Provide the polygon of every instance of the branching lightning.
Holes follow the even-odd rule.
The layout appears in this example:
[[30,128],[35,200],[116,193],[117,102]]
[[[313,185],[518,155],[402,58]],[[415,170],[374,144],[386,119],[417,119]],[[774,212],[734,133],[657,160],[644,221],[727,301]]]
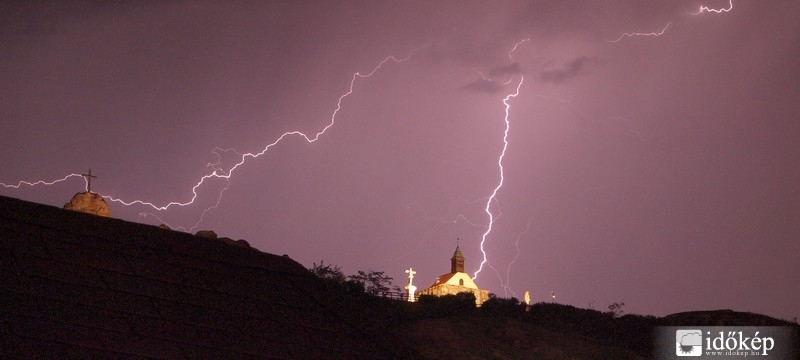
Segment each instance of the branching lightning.
[[[198,226],[209,211],[219,206],[225,191],[229,188],[231,179],[235,171],[250,159],[254,159],[263,155],[286,138],[293,136],[299,136],[309,143],[314,143],[329,129],[335,125],[337,115],[342,108],[343,101],[352,94],[357,80],[371,77],[381,69],[387,63],[400,63],[409,60],[419,48],[413,50],[404,58],[389,56],[380,61],[372,70],[364,74],[357,72],[352,75],[347,91],[338,97],[337,104],[327,124],[319,131],[310,136],[300,131],[289,131],[282,134],[257,153],[240,153],[233,149],[214,148],[212,152],[217,156],[217,161],[206,165],[213,170],[199,179],[191,188],[192,197],[186,201],[172,201],[165,204],[159,204],[139,199],[128,201],[108,195],[102,195],[106,199],[126,206],[143,205],[157,211],[163,211],[175,206],[184,207],[195,203],[199,195],[198,191],[208,180],[215,178],[224,180],[226,184],[220,191],[214,204],[204,209],[196,223],[188,229],[190,231]],[[74,177],[81,177],[81,174],[74,173],[57,180],[51,181],[40,180],[36,181],[20,181],[17,185],[0,184],[7,188],[18,188],[24,185],[31,186],[43,185],[47,186],[62,182]],[[238,156],[238,161],[228,169],[222,167],[221,152],[232,152]],[[139,217],[152,216],[161,220],[156,214],[140,213]],[[175,227],[179,229],[187,229],[183,227]]]
[[[358,72],[353,73],[346,91],[339,96],[336,105],[327,122],[319,131],[307,134],[300,131],[286,131],[257,152],[243,153],[231,148],[215,148],[211,151],[216,157],[216,161],[208,164],[203,176],[198,179],[191,188],[191,195],[188,200],[178,200],[165,203],[152,202],[138,199],[128,201],[108,195],[102,195],[105,199],[127,206],[142,205],[154,211],[165,211],[173,207],[185,207],[194,204],[204,186],[208,186],[207,181],[214,182],[218,179],[224,183],[219,191],[213,204],[204,208],[194,224],[189,227],[178,226],[173,228],[191,232],[203,222],[207,214],[221,204],[225,192],[229,189],[234,173],[249,160],[255,159],[263,155],[289,137],[299,137],[310,144],[315,142],[336,124],[338,112],[342,109],[345,99],[353,93],[357,80],[371,77],[389,63],[401,63],[410,59],[418,49],[414,49],[404,59],[393,56],[386,57],[365,74]],[[454,224],[462,222],[470,226],[483,229],[480,244],[480,251],[483,257],[477,270],[471,278],[476,279],[485,266],[494,270],[506,295],[513,292],[510,287],[510,269],[520,256],[519,244],[523,235],[529,232],[533,216],[528,222],[525,230],[519,233],[515,241],[516,254],[507,267],[505,283],[498,271],[491,265],[486,249],[486,245],[497,221],[502,216],[498,195],[505,182],[504,160],[509,146],[511,101],[519,95],[525,78],[521,73],[511,75],[506,82],[497,82],[508,86],[519,78],[514,90],[503,98],[505,126],[502,139],[503,145],[497,160],[499,179],[488,197],[482,197],[474,202],[486,202],[482,209],[488,218],[488,223],[474,222],[461,214],[453,216],[452,210],[445,217],[432,217],[417,203],[416,205],[428,220]],[[66,181],[74,177],[83,177],[78,173],[73,173],[56,180],[20,181],[16,184],[0,183],[3,187],[17,189],[22,187],[49,186]],[[669,22],[658,32],[632,32],[624,33],[614,40],[604,40],[609,43],[617,43],[628,37],[659,37],[665,34],[673,23]],[[727,13],[733,10],[732,0],[726,8],[713,9],[706,6],[700,6],[698,10],[689,14],[695,16],[705,13]],[[562,99],[551,96],[533,95],[567,104],[575,111],[585,118],[591,118],[575,106]],[[513,55],[521,45],[531,39],[526,39],[516,43],[508,54],[510,60],[514,61]],[[152,217],[172,228],[155,213],[141,212],[139,218]],[[628,130],[643,140],[647,140],[642,134],[628,124]],[[477,72],[484,81],[495,81],[482,73]],[[611,119],[627,124],[627,120],[622,117],[615,117]],[[88,192],[88,181],[84,178],[86,184],[85,188]],[[222,161],[225,153],[227,161]],[[468,205],[474,203],[465,201]]]
[[[372,76],[388,62],[400,63],[409,59],[419,49],[414,49],[404,58],[398,58],[394,56],[389,56],[385,58],[380,62],[369,72],[365,74],[358,72],[354,73],[352,77],[347,91],[343,94],[339,96],[336,107],[332,114],[330,119],[326,126],[312,136],[310,136],[300,131],[290,131],[284,133],[271,143],[265,146],[260,152],[254,153],[247,153],[241,154],[239,162],[226,171],[218,166],[220,162],[209,164],[212,168],[213,172],[202,177],[191,189],[192,195],[190,200],[183,202],[173,201],[163,205],[157,205],[151,202],[140,200],[126,201],[107,195],[103,197],[111,201],[119,203],[127,206],[136,205],[144,205],[160,211],[166,210],[173,206],[187,206],[195,202],[198,196],[198,190],[208,179],[215,178],[230,180],[234,172],[241,166],[245,164],[248,159],[254,159],[263,155],[286,138],[292,136],[299,136],[309,143],[314,143],[329,129],[335,124],[337,114],[341,110],[343,100],[353,93],[356,80],[360,78],[367,78]],[[219,205],[223,192],[227,189],[227,185],[220,193],[217,203],[203,211],[203,215],[213,208]],[[231,149],[225,150],[216,148],[214,153],[219,157],[218,151],[235,151]]]
[[206,166],[216,171],[219,171],[224,174],[227,172],[221,167],[222,160],[222,156],[220,152],[224,153],[231,152],[235,153],[240,159],[244,154],[240,153],[232,148],[223,149],[216,146],[211,152],[217,157],[217,161],[213,163],[208,163]]
[[621,41],[623,38],[627,37],[640,36],[655,37],[662,36],[670,26],[672,22],[668,22],[665,27],[660,30],[662,31],[656,32],[644,33],[638,32],[624,33],[620,35],[617,39],[613,40],[606,40],[607,42],[614,43]]
[[143,212],[139,213],[139,219],[148,217],[149,216],[153,217],[158,220],[161,224],[165,225],[172,229],[180,230],[192,233],[204,220],[206,214],[210,211],[218,207],[221,202],[224,192],[229,189],[230,184],[230,180],[227,180],[225,185],[220,191],[214,204],[204,209],[197,221],[192,226],[188,228],[181,226],[174,226],[168,223],[163,220],[158,216],[152,213],[147,212]]

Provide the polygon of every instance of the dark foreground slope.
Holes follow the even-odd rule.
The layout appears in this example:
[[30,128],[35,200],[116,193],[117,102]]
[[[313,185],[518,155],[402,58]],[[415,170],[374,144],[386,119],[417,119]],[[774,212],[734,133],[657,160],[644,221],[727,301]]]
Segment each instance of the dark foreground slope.
[[245,243],[197,237],[189,234],[0,197],[0,358],[210,358],[217,359],[270,358],[395,358],[398,352],[378,334],[365,333],[360,326],[339,317],[321,301],[328,296],[315,277],[302,266],[288,257],[263,253],[251,248]]
[[607,313],[556,304],[535,304],[530,310],[509,301],[487,304],[475,310],[473,300],[441,299],[428,303],[410,303],[375,297],[319,279],[289,257],[263,253],[249,247],[246,242],[209,238],[0,197],[0,359],[33,358],[275,359],[647,359],[652,351],[651,335],[656,326],[711,325],[797,325],[760,315],[727,311],[681,313],[662,318],[631,315],[615,317]]

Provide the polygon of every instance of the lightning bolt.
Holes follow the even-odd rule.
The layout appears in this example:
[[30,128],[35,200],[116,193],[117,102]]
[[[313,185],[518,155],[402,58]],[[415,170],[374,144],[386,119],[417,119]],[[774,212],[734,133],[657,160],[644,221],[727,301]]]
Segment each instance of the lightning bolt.
[[[414,49],[405,58],[398,58],[394,56],[389,56],[385,58],[380,62],[369,72],[365,74],[358,72],[353,74],[347,91],[339,96],[335,110],[334,110],[328,123],[319,131],[310,136],[300,131],[289,131],[282,134],[275,140],[264,147],[260,152],[240,154],[240,158],[238,162],[226,171],[218,166],[220,162],[209,164],[214,170],[209,174],[203,176],[199,180],[191,189],[192,195],[190,200],[183,202],[173,201],[163,205],[157,205],[154,203],[141,200],[125,201],[112,196],[104,195],[105,199],[127,206],[136,205],[144,205],[160,211],[166,210],[173,206],[179,206],[183,207],[194,203],[198,196],[198,190],[208,179],[217,178],[230,180],[234,173],[238,168],[246,163],[248,159],[254,159],[263,155],[286,138],[292,136],[299,136],[309,143],[314,143],[329,129],[335,125],[337,115],[341,109],[344,99],[353,93],[356,80],[360,78],[369,78],[379,71],[388,62],[399,63],[404,62],[411,58],[418,49]],[[227,185],[220,193],[216,204],[204,210],[203,215],[220,204],[223,192],[227,189]],[[214,153],[219,157],[218,151],[235,151],[231,149],[223,149],[215,148]]]
[[224,192],[229,189],[230,184],[230,180],[227,180],[225,185],[220,191],[217,197],[215,204],[208,207],[203,211],[198,219],[195,224],[188,228],[188,229],[182,226],[174,226],[168,223],[163,220],[158,216],[154,214],[146,212],[140,212],[137,220],[151,216],[157,219],[160,223],[165,225],[172,229],[185,231],[186,232],[193,233],[196,228],[202,223],[207,213],[212,210],[218,207],[221,202]]
[[[159,204],[143,200],[126,201],[112,196],[104,195],[105,199],[127,206],[141,205],[157,211],[165,211],[175,206],[182,207],[194,204],[202,187],[209,181],[216,179],[224,181],[224,185],[217,195],[215,203],[203,210],[197,221],[190,228],[176,227],[190,232],[200,225],[208,213],[219,206],[225,193],[229,189],[233,175],[240,166],[244,166],[247,162],[263,155],[289,137],[298,137],[310,144],[315,142],[335,125],[339,113],[346,98],[353,93],[357,80],[371,77],[389,63],[396,64],[409,60],[418,49],[414,49],[404,59],[388,55],[368,72],[363,74],[359,72],[353,73],[346,91],[340,95],[328,122],[318,132],[307,134],[300,131],[289,131],[282,134],[258,152],[250,153],[242,153],[232,148],[225,149],[217,147],[211,151],[217,157],[216,161],[206,165],[210,172],[200,178],[191,188],[191,198],[185,201],[174,201]],[[485,229],[481,237],[480,248],[483,259],[471,278],[475,279],[480,274],[485,265],[495,270],[500,279],[500,274],[489,262],[485,246],[496,222],[502,214],[497,196],[505,181],[504,159],[508,149],[509,141],[511,100],[518,96],[525,77],[521,74],[513,92],[505,96],[502,101],[505,109],[504,123],[503,146],[498,158],[499,180],[488,198],[482,197],[478,201],[485,201],[484,211],[488,218],[488,225],[474,223],[461,214],[451,217],[432,218],[416,203],[427,219],[447,223],[463,222],[471,226]],[[18,189],[23,186],[50,186],[83,175],[75,173],[71,173],[58,180],[19,181],[16,185],[0,183],[3,187]],[[533,217],[531,217],[524,231],[518,234],[515,244],[517,252],[512,261],[508,264],[505,283],[501,280],[501,285],[507,292],[514,293],[509,286],[510,280],[510,269],[520,256],[519,241],[529,231]],[[624,33],[614,40],[604,40],[610,43],[619,42],[625,38],[638,36],[657,37],[664,35],[673,22],[669,22],[658,32],[643,33],[639,32]],[[730,0],[727,8],[714,9],[701,5],[698,10],[690,14],[696,16],[706,12],[719,14],[729,12],[734,8]],[[233,155],[235,160],[232,166],[223,166],[222,153]],[[522,44],[531,40],[526,39],[516,43],[509,53],[509,58],[513,61],[513,55]],[[157,215],[150,213],[139,213],[140,218],[151,216],[164,223]],[[566,103],[565,100],[549,96],[543,96],[533,95]],[[512,75],[504,84],[509,85],[515,80],[516,76]],[[482,73],[477,72],[485,81],[493,81]],[[628,129],[643,138],[640,133],[634,129]]]
[[661,36],[664,34],[671,24],[671,22],[668,22],[665,27],[661,29],[662,30],[658,32],[644,33],[637,32],[625,33],[621,34],[617,39],[613,40],[606,40],[607,42],[614,43],[621,41],[622,39],[626,37],[641,36],[656,37]]
[[[503,162],[508,146],[508,136],[510,128],[510,123],[509,119],[510,113],[510,105],[509,101],[519,95],[521,87],[524,81],[524,76],[520,75],[520,79],[513,93],[509,94],[502,100],[505,107],[505,114],[504,118],[505,126],[503,140],[503,147],[497,162],[499,170],[499,174],[500,180],[493,190],[486,203],[484,210],[490,220],[485,232],[483,233],[480,244],[480,250],[483,257],[478,269],[473,275],[471,279],[475,279],[482,270],[484,265],[488,264],[487,254],[485,250],[486,239],[491,232],[494,224],[495,216],[491,208],[492,203],[496,201],[497,194],[504,184],[504,169]],[[513,62],[513,54],[521,44],[530,40],[526,39],[516,43],[512,50],[509,53],[509,57]]]
[[700,6],[698,10],[699,11],[697,11],[693,13],[689,13],[694,16],[695,16],[705,12],[711,13],[715,13],[717,14],[730,12],[733,8],[732,0],[729,0],[729,4],[728,8],[712,9],[706,6]]
[[[82,177],[81,174],[72,173],[60,179],[55,180],[51,181],[41,180],[31,182],[27,181],[19,181],[16,185],[10,184],[0,183],[3,187],[8,188],[18,189],[24,185],[27,186],[32,187],[40,185],[49,186],[65,181],[73,177]],[[85,186],[88,188],[88,181]]]
[[[261,151],[254,153],[240,153],[233,149],[214,148],[211,152],[216,155],[217,161],[207,165],[212,171],[199,179],[191,188],[191,198],[186,201],[172,201],[165,204],[158,204],[140,199],[128,201],[108,195],[102,195],[105,199],[125,206],[142,205],[157,211],[164,211],[174,206],[184,207],[193,204],[199,196],[198,191],[209,179],[223,179],[226,184],[220,191],[214,204],[204,209],[196,223],[188,229],[190,231],[197,227],[203,220],[206,214],[220,204],[224,193],[230,186],[230,181],[235,171],[249,160],[257,158],[268,152],[272,147],[276,146],[288,137],[300,137],[309,143],[314,143],[336,123],[336,116],[342,108],[344,100],[353,93],[357,80],[368,78],[374,75],[388,63],[401,63],[410,59],[421,48],[417,48],[410,51],[406,57],[387,56],[367,73],[356,72],[352,76],[347,91],[340,95],[335,108],[327,124],[319,131],[311,135],[298,131],[287,131],[268,144]],[[48,186],[65,181],[73,177],[82,177],[81,174],[74,173],[57,180],[49,181],[42,180],[34,181],[20,181],[17,185],[1,183],[6,188],[18,188],[24,185],[31,186],[44,185]],[[231,152],[238,156],[238,162],[226,170],[221,166],[222,160],[221,153]],[[157,219],[161,220],[158,216],[148,213],[140,213],[139,218],[153,216]],[[182,227],[176,227],[180,229],[187,229]]]
[[[665,27],[660,30],[662,31],[656,32],[644,33],[638,32],[622,33],[617,39],[613,40],[606,40],[607,42],[614,43],[621,41],[625,37],[641,36],[654,37],[662,36],[670,26],[673,22],[668,22]],[[713,9],[706,6],[700,6],[696,12],[690,13],[690,15],[696,16],[701,14],[705,12],[718,14],[730,12],[733,8],[732,0],[729,0],[729,4],[728,8]]]
[[515,293],[510,287],[510,270],[512,266],[516,261],[519,257],[520,253],[519,243],[523,235],[525,235],[530,229],[531,224],[535,216],[531,216],[528,222],[527,222],[525,230],[518,234],[515,243],[516,252],[514,257],[507,267],[506,276],[506,280],[504,284],[501,280],[501,285],[504,289],[506,297],[510,291],[513,297]]
[[222,160],[222,156],[220,152],[224,153],[231,152],[235,153],[237,156],[241,157],[245,154],[240,153],[232,148],[223,149],[216,146],[211,152],[217,157],[217,161],[212,163],[207,163],[207,167],[211,168],[216,171],[219,171],[225,174],[225,170],[221,166]]

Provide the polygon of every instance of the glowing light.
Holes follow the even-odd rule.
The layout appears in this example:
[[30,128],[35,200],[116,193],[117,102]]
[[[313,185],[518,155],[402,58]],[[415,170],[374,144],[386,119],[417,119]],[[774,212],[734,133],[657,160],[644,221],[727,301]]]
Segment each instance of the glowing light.
[[413,279],[416,272],[411,267],[404,272],[408,274],[409,281],[408,285],[405,286],[405,288],[408,292],[408,301],[410,302],[414,302],[416,301],[415,297],[415,293],[417,288],[413,283]]
[[671,24],[671,22],[669,22],[660,32],[642,33],[638,32],[624,33],[614,40],[606,40],[607,42],[614,43],[621,41],[622,39],[626,37],[641,36],[656,37],[661,36],[664,34]]
[[726,13],[732,10],[733,8],[732,0],[729,0],[729,4],[728,8],[712,9],[708,7],[704,6],[700,6],[697,12],[691,13],[690,14],[695,16],[705,12],[712,13],[720,14],[721,13]]

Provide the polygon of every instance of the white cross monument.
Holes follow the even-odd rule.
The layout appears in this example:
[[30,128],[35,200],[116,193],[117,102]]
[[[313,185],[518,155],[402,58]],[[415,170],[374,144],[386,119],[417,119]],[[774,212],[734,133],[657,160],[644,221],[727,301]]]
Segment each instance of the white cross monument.
[[409,274],[409,284],[404,288],[408,290],[408,301],[410,302],[414,302],[416,301],[415,296],[415,292],[417,288],[417,287],[413,285],[413,281],[414,275],[417,272],[412,269],[414,268],[410,268],[406,270],[405,269],[405,273]]

